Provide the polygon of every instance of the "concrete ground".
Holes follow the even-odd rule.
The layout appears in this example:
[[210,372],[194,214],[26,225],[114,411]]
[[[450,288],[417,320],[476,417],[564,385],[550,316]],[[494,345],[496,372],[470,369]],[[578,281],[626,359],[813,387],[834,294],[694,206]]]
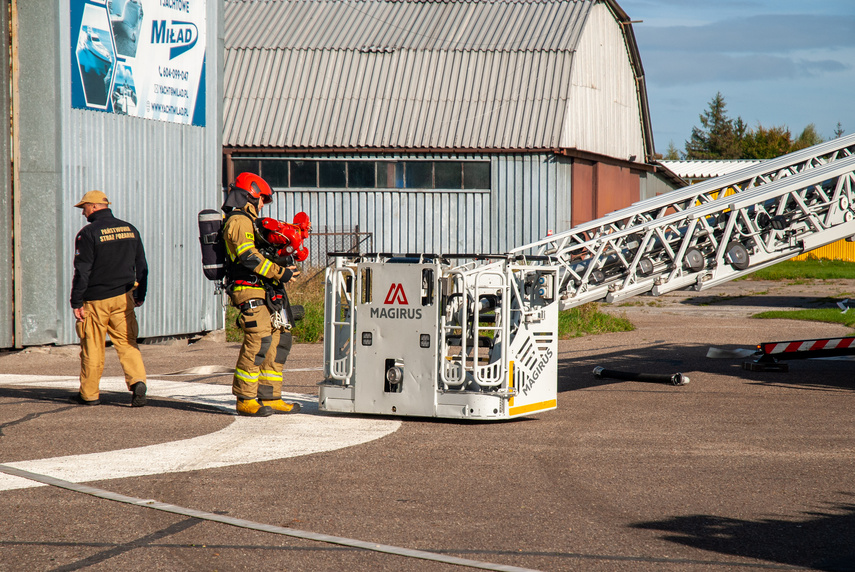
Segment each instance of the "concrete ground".
[[[233,367],[239,346],[210,335],[197,341],[142,346],[151,386],[149,406],[131,410],[127,392],[105,390],[98,408],[69,405],[77,371],[77,347],[39,348],[0,353],[0,466],[46,468],[96,489],[145,500],[133,505],[53,486],[2,489],[13,478],[0,474],[0,570],[243,570],[453,570],[459,565],[274,534],[150,508],[152,501],[306,533],[322,534],[460,558],[493,570],[508,566],[545,570],[855,570],[855,369],[851,360],[792,361],[789,373],[743,371],[741,359],[709,359],[707,350],[751,348],[759,342],[837,336],[852,332],[841,326],[785,320],[748,319],[763,309],[829,306],[855,294],[855,281],[791,284],[740,281],[703,293],[683,292],[603,307],[634,322],[635,331],[574,339],[560,343],[558,410],[511,422],[484,423],[319,414],[311,399],[322,376],[322,347],[297,344],[286,367],[286,387],[305,407],[301,414],[249,421],[217,407],[216,399],[228,399],[230,376],[210,367],[193,375],[166,375],[198,366]],[[686,374],[692,379],[687,386],[597,379],[591,373],[595,366],[637,372]],[[110,348],[103,387],[121,389],[119,362]],[[197,391],[219,395],[191,402],[178,395]],[[164,460],[167,445],[179,459]],[[224,435],[215,447],[204,439]]]

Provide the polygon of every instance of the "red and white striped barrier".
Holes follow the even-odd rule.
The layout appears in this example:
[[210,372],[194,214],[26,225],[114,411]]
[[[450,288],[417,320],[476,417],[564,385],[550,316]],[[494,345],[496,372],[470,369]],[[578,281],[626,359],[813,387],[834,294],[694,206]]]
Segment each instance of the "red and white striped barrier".
[[855,336],[849,337],[827,339],[777,342],[764,343],[760,344],[760,348],[763,353],[769,355],[814,351],[843,350],[851,348],[855,351]]

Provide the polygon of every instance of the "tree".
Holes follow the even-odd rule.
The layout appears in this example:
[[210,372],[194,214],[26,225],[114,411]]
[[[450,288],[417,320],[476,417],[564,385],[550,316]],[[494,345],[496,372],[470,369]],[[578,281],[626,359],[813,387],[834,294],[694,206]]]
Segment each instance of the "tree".
[[806,148],[823,142],[824,138],[818,133],[815,124],[811,123],[805,127],[801,134],[794,140],[790,151],[794,151]]
[[[786,125],[765,128],[759,122],[756,130],[749,129],[740,116],[734,121],[727,116],[724,98],[719,91],[709,103],[709,109],[700,115],[701,127],[693,127],[691,139],[685,143],[685,159],[695,160],[744,159],[770,159],[824,142],[814,123],[808,124],[794,140],[790,130]],[[845,133],[839,121],[833,137],[840,137]],[[667,154],[668,159],[677,154],[672,142]]]
[[667,151],[664,157],[665,160],[680,160],[680,154],[672,139],[669,144]]
[[790,129],[784,126],[765,128],[758,123],[757,129],[746,131],[741,140],[741,159],[771,159],[785,154],[791,151],[792,145]]
[[740,137],[745,134],[746,126],[740,117],[735,124],[727,115],[724,97],[719,91],[709,103],[709,109],[700,115],[701,127],[693,127],[691,138],[685,145],[687,159],[736,159],[741,157]]
[[833,133],[833,138],[840,138],[845,132],[846,131],[842,128],[842,124],[839,122],[837,122],[837,125]]

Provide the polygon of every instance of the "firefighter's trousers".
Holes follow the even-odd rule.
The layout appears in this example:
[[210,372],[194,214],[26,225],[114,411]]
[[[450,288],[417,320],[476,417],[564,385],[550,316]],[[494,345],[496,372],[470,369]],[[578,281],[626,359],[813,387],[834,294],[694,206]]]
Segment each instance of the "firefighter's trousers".
[[280,400],[283,380],[282,372],[292,345],[292,336],[290,331],[271,327],[271,315],[265,304],[240,313],[237,323],[244,333],[244,338],[235,370],[233,381],[233,395],[243,399],[258,398],[262,400]]
[[104,368],[106,335],[108,334],[118,354],[128,388],[135,383],[147,380],[142,357],[137,345],[138,325],[134,311],[135,307],[132,292],[106,299],[85,302],[83,307],[87,313],[83,322],[78,324],[78,333],[81,338],[81,351],[80,396],[86,400],[94,400],[99,398],[99,383]]

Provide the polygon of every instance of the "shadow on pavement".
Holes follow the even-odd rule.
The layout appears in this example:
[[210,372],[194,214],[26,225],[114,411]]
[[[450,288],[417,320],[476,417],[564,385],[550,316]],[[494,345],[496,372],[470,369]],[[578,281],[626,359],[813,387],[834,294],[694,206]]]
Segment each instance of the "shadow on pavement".
[[[827,571],[855,571],[855,504],[842,503],[830,505],[826,511],[807,513],[805,520],[766,519],[754,521],[708,515],[679,516],[664,520],[633,524],[633,528],[661,531],[668,533],[662,538],[668,541],[708,551]],[[855,494],[844,493],[852,498]]]
[[[831,359],[811,360],[788,360],[790,372],[755,372],[744,370],[741,363],[752,358],[737,358],[715,359],[706,357],[710,345],[661,343],[629,349],[625,346],[580,352],[579,356],[561,356],[558,366],[558,392],[588,389],[622,383],[639,383],[594,377],[593,368],[599,366],[608,369],[629,372],[672,375],[679,372],[690,376],[698,372],[736,377],[746,383],[781,386],[807,390],[826,391],[855,391],[855,379],[852,360]],[[678,391],[683,388],[666,383],[646,382],[653,387],[672,388]],[[744,350],[744,346],[716,344],[716,348],[723,350]]]
[[[66,405],[70,408],[78,408],[85,409],[91,406],[81,405],[70,403],[69,398],[75,393],[65,389],[14,387],[0,387],[0,398],[53,402],[59,405]],[[149,396],[145,408],[169,409],[184,412],[195,412],[228,416],[233,417],[236,413],[217,407],[197,403],[153,397]],[[125,407],[130,408],[131,392],[101,392],[99,407]]]
[[822,308],[837,308],[837,302],[844,298],[826,297],[784,296],[740,295],[729,296],[711,295],[704,296],[693,296],[680,301],[680,304],[693,306],[724,307],[766,307],[770,310],[776,310],[792,308],[817,309]]

